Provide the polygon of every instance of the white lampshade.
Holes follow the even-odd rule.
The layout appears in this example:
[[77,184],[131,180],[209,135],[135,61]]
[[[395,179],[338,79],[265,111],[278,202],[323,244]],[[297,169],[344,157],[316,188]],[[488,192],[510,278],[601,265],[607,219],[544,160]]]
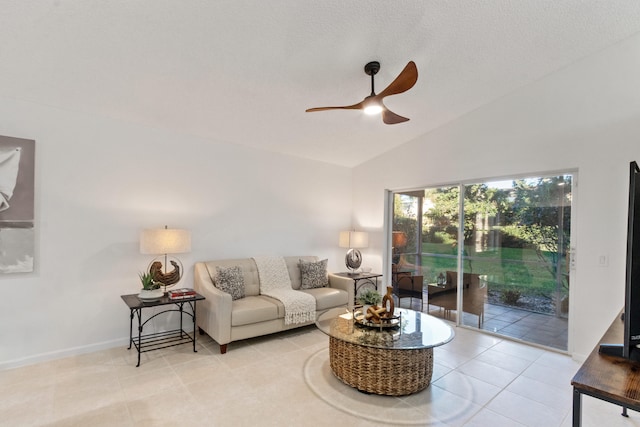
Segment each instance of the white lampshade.
[[171,229],[166,228],[162,229],[145,229],[140,232],[140,253],[145,254],[168,254],[187,253],[191,251],[191,235],[190,231],[182,229]]
[[368,232],[344,231],[340,232],[339,241],[339,247],[344,248],[355,248],[355,249],[368,247]]

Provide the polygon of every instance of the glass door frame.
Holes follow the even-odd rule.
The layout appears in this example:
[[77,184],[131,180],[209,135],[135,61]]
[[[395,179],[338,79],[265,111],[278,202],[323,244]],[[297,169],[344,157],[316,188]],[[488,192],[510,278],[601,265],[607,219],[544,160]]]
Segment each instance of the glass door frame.
[[[515,180],[534,177],[546,177],[568,175],[572,175],[571,210],[571,228],[570,241],[564,243],[569,252],[569,256],[567,272],[569,276],[569,310],[567,318],[568,325],[567,346],[567,353],[571,354],[573,350],[572,328],[574,312],[572,296],[575,292],[576,283],[575,278],[576,266],[578,211],[579,175],[577,169],[568,168],[563,170],[538,173],[516,174],[508,176],[477,179],[460,180],[456,183],[427,185],[401,189],[384,189],[384,224],[383,228],[385,235],[383,242],[383,271],[384,277],[391,277],[392,254],[392,240],[394,205],[394,198],[395,194],[447,186],[452,187],[458,186],[460,195],[459,199],[458,242],[464,242],[464,192],[465,186],[481,183],[509,180]],[[510,337],[463,324],[461,315],[456,315],[455,326],[476,330],[510,340]],[[462,307],[463,276],[457,273],[457,308]],[[464,246],[459,244],[457,251],[457,266],[458,272],[463,271],[464,255]],[[528,343],[534,346],[540,346],[535,343]]]

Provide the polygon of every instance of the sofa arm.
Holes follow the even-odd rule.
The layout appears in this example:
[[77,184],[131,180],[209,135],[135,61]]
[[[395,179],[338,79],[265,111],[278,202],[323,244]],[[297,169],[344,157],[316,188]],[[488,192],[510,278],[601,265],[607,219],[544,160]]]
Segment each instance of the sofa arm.
[[214,286],[204,263],[196,263],[194,269],[194,286],[195,290],[206,298],[197,304],[197,325],[216,341],[220,345],[228,344],[231,340],[231,326],[232,298],[230,294],[222,291]]
[[352,310],[354,303],[354,282],[352,278],[338,276],[329,272],[328,276],[329,280],[329,286],[333,288],[340,289],[346,291],[348,295],[348,308]]

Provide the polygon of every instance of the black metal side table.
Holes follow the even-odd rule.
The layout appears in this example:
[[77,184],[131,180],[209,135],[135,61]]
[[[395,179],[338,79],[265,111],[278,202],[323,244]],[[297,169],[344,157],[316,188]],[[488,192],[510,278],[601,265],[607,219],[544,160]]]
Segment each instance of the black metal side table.
[[354,273],[345,272],[341,273],[334,273],[338,276],[352,279],[354,283],[354,304],[357,304],[357,299],[358,291],[365,286],[369,286],[376,290],[378,286],[378,278],[383,276],[382,274],[370,273]]
[[[136,367],[140,367],[140,357],[141,353],[184,344],[193,343],[193,351],[197,353],[196,346],[196,302],[206,298],[198,293],[192,298],[171,300],[166,295],[156,301],[145,301],[138,298],[137,294],[129,294],[120,296],[130,309],[130,333],[129,350],[134,345],[138,353],[137,363]],[[171,312],[180,312],[180,327],[177,329],[155,333],[147,334],[142,333],[145,325],[151,320],[157,316]],[[161,306],[170,306],[172,305],[176,306],[154,314],[142,322],[142,313],[144,309]],[[191,316],[193,323],[193,338],[183,329],[183,314]],[[133,320],[135,316],[138,320],[138,334],[136,339],[133,335]],[[189,307],[191,312],[185,311],[185,304]]]

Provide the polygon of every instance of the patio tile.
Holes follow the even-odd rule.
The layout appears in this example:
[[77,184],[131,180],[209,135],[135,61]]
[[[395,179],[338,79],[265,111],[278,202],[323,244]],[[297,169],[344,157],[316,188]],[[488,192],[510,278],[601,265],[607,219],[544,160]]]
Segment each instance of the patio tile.
[[[485,303],[484,322],[481,323],[480,329],[509,337],[560,350],[566,350],[568,339],[568,319],[549,314],[532,312],[514,307],[508,307],[500,305]],[[436,317],[453,322],[457,321],[457,312],[452,309],[447,317],[444,310],[437,306],[432,306],[425,302],[422,311]],[[463,313],[462,325],[474,328],[478,327],[478,317],[470,313]],[[414,309],[419,309],[420,305],[418,300],[414,300]],[[407,300],[403,307],[410,306]]]
[[499,316],[512,311],[512,309],[504,306],[487,303],[485,305],[485,315],[494,316]]

